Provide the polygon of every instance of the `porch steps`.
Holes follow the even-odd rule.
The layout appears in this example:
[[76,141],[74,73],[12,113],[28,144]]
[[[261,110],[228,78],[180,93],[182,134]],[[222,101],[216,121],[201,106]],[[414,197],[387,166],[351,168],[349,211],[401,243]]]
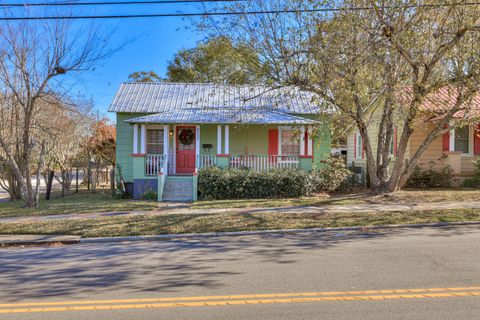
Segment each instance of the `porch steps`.
[[182,202],[188,202],[193,201],[193,176],[167,176],[163,193],[162,201]]

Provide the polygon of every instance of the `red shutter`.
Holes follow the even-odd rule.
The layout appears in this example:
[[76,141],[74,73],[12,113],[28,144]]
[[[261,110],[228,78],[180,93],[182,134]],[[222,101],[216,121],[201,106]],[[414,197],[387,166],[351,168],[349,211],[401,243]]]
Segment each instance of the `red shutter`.
[[364,140],[362,136],[362,159],[364,159],[365,155]]
[[354,145],[354,155],[353,159],[356,159],[356,144],[357,136],[355,133],[354,138],[354,143],[353,141]]
[[393,144],[393,155],[396,156],[397,150],[397,131],[396,127],[394,127]]
[[[442,147],[443,152],[449,151],[450,149],[450,132],[449,130],[445,133],[444,133],[442,138],[443,140],[443,149]],[[447,124],[443,127],[448,129],[448,125]]]
[[272,156],[274,155],[278,155],[278,129],[269,129],[268,144],[268,155]]
[[474,131],[474,155],[480,155],[480,124],[478,124]]
[[308,155],[308,132],[306,129],[304,136],[304,146],[305,154]]

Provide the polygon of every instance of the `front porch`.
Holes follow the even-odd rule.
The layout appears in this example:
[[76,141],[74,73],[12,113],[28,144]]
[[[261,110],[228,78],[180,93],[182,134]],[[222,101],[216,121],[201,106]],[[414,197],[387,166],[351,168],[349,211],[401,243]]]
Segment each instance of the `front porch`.
[[179,189],[173,182],[176,176],[184,176],[183,183],[190,180],[192,196],[188,200],[196,200],[196,184],[198,169],[214,166],[222,168],[248,169],[256,171],[261,171],[284,168],[299,168],[307,171],[312,168],[314,157],[314,126],[308,126],[240,125],[215,125],[209,124],[199,125],[141,124],[135,123],[132,126],[133,132],[132,154],[134,186],[134,197],[138,199],[149,190],[156,190],[159,201],[166,200],[163,195],[171,193],[170,187],[175,190]]

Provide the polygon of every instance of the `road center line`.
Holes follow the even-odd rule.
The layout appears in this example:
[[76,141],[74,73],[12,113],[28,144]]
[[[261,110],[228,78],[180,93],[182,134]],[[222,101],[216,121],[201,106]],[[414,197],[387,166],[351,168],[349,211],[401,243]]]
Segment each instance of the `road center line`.
[[[330,301],[348,301],[406,299],[445,298],[457,297],[480,296],[480,287],[465,287],[463,288],[444,288],[410,289],[380,290],[324,292],[290,293],[241,295],[185,297],[148,299],[97,300],[89,301],[83,301],[32,303],[4,304],[0,305],[1,308],[10,307],[6,309],[0,309],[0,314],[16,313],[52,312],[75,311],[112,310],[133,309],[160,308],[195,307],[259,304],[286,303],[300,303]],[[118,303],[130,303],[131,304],[120,304]]]

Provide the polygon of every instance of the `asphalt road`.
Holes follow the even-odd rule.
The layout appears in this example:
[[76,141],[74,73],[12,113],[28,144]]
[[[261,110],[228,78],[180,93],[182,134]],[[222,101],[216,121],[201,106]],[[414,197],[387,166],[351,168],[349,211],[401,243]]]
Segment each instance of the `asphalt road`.
[[211,238],[200,240],[178,240],[174,241],[88,244],[70,246],[0,249],[0,319],[193,319],[478,319],[480,312],[480,226],[445,228],[407,229],[364,233],[300,234]]

